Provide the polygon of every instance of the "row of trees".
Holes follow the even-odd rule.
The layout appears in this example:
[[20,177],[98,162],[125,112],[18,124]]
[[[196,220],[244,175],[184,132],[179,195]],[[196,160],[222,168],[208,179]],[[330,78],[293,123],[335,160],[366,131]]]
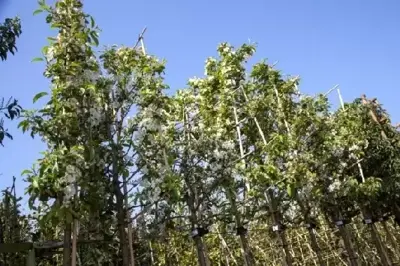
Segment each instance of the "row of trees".
[[[18,126],[23,130],[41,138],[47,145],[47,149],[32,168],[23,172],[28,184],[32,217],[35,241],[64,238],[63,254],[39,260],[42,265],[197,265],[242,265],[341,265],[391,265],[396,257],[398,238],[385,218],[393,216],[399,222],[400,134],[392,124],[387,113],[375,99],[369,100],[364,96],[349,103],[343,103],[340,109],[332,112],[326,94],[310,96],[298,91],[298,77],[286,77],[265,61],[256,64],[247,72],[245,64],[255,51],[254,45],[243,45],[237,49],[224,42],[218,48],[219,58],[207,58],[204,78],[190,78],[187,88],[167,97],[163,75],[165,63],[135,47],[109,47],[99,55],[92,50],[98,43],[98,29],[93,18],[83,12],[81,0],[60,0],[50,7],[42,0],[36,13],[47,12],[46,21],[59,32],[44,49],[44,56],[35,60],[46,62],[45,76],[52,81],[51,93],[40,92],[34,98],[34,102],[43,97],[49,98],[47,104],[39,110],[24,111],[24,118]],[[344,253],[326,258],[323,249],[340,240]],[[354,233],[348,225],[349,221],[366,223]],[[371,236],[371,245],[361,241],[365,232]],[[81,240],[96,240],[90,246],[78,245]],[[327,224],[330,229],[323,237],[320,229]],[[25,220],[15,209],[13,217]],[[308,251],[300,244],[310,242]]]

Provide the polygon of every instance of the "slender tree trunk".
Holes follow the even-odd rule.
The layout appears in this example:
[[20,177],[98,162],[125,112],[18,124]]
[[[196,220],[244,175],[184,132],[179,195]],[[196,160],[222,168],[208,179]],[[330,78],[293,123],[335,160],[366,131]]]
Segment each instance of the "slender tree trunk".
[[[239,240],[241,248],[241,252],[245,266],[250,266],[254,265],[254,258],[248,243],[248,240],[246,236],[244,231],[239,231],[238,234],[239,236]],[[234,211],[235,223],[238,230],[242,229],[243,226],[240,217],[236,203],[236,197],[234,193],[230,193],[228,192],[232,208],[233,213]]]
[[344,242],[345,249],[346,249],[349,261],[349,266],[359,266],[359,263],[357,255],[355,251],[351,240],[350,235],[347,228],[345,224],[339,223],[338,222],[337,226],[339,230],[341,236]]
[[151,240],[149,242],[150,260],[150,265],[153,266],[154,264],[154,260],[155,262],[154,257],[154,253]]
[[71,266],[71,235],[72,227],[69,217],[67,217],[64,232],[64,237],[63,256],[63,266]]
[[383,266],[391,266],[392,264],[390,260],[386,250],[382,243],[382,241],[375,224],[373,223],[372,218],[369,211],[365,208],[361,207],[364,218],[364,220],[366,223],[371,232],[372,239],[379,255],[381,262]]
[[[71,266],[76,266],[77,256],[77,247],[78,229],[79,231],[78,225],[79,227],[78,221],[76,217],[74,217],[73,222],[73,229],[72,236],[73,234],[72,245],[72,253]],[[75,189],[74,204],[75,208],[78,207],[78,186],[76,182],[75,181],[74,187],[75,185]]]
[[228,255],[232,260],[235,265],[239,265],[238,264],[229,247],[224,238],[220,232],[218,228],[217,229],[217,233],[221,241],[222,247],[226,258],[227,265],[229,265],[229,260]]
[[311,246],[313,250],[316,254],[317,255],[318,263],[321,266],[326,266],[326,264],[322,256],[320,247],[319,247],[316,236],[316,232],[315,228],[310,227],[309,229],[308,227],[308,231],[311,242]]
[[113,171],[113,183],[114,193],[116,197],[116,206],[118,226],[119,239],[121,252],[122,252],[123,266],[129,266],[129,252],[127,242],[127,237],[125,229],[126,223],[126,213],[124,207],[124,196],[120,189],[120,184],[118,176],[118,172],[116,159],[114,154]]
[[[210,263],[208,258],[208,254],[201,236],[200,237],[199,232],[197,232],[196,235],[193,235],[193,239],[195,243],[197,251],[198,256],[199,266],[210,266]],[[198,221],[197,220],[196,211],[194,207],[194,199],[189,195],[188,194],[187,203],[190,208],[191,214],[190,218],[192,225],[192,233],[197,230]]]
[[128,233],[128,242],[129,248],[130,262],[130,266],[135,266],[135,260],[134,255],[132,234],[133,234],[132,230],[131,215],[130,217],[128,198],[128,194],[127,181],[126,177],[123,177],[123,185],[124,195],[125,207],[127,215],[127,219]]
[[317,241],[315,228],[312,226],[313,222],[310,218],[310,217],[307,206],[310,206],[306,203],[304,203],[299,194],[296,191],[296,198],[302,212],[304,216],[305,222],[308,223],[308,232],[311,243],[311,246],[314,252],[316,253],[319,265],[321,266],[325,266],[326,264],[322,257],[321,250],[319,246]]
[[77,247],[78,229],[78,220],[76,219],[74,219],[73,224],[73,230],[72,247],[72,253],[71,266],[76,266],[77,260]]
[[246,235],[244,233],[240,233],[239,235],[240,239],[240,243],[241,247],[242,255],[244,258],[244,260],[245,266],[250,266],[254,265],[254,260],[253,255],[250,249]]
[[200,236],[195,236],[194,239],[196,245],[198,257],[199,262],[199,266],[210,266],[210,264],[207,257],[207,253],[202,239]]
[[[123,266],[129,266],[129,251],[127,241],[127,235],[125,229],[126,223],[126,219],[127,215],[124,206],[124,196],[120,189],[119,170],[119,164],[118,160],[119,154],[117,148],[119,143],[121,130],[115,129],[117,133],[116,139],[113,136],[113,125],[115,123],[110,123],[111,125],[109,129],[108,134],[109,139],[112,143],[112,184],[114,192],[116,199],[116,208],[118,225],[118,229],[121,253],[122,253]],[[113,93],[111,96],[113,101],[116,101]]]
[[122,252],[123,266],[129,266],[129,254],[126,235],[125,227],[126,223],[126,216],[124,208],[124,199],[123,195],[120,190],[119,185],[118,178],[116,181],[114,178],[114,190],[116,195],[117,213],[118,228],[120,245],[121,251]]
[[384,229],[387,236],[388,237],[393,249],[394,249],[395,259],[398,259],[400,254],[400,250],[399,250],[397,242],[392,233],[389,229],[387,225],[387,221],[384,220],[380,223],[382,223]]
[[290,253],[289,246],[286,238],[285,231],[281,226],[281,221],[280,214],[275,205],[273,194],[271,190],[269,192],[268,190],[267,198],[269,202],[269,208],[272,215],[273,225],[274,227],[277,226],[278,228],[273,228],[279,240],[279,244],[281,245],[283,254],[282,259],[282,264],[285,266],[291,266],[293,265],[293,261],[292,257]]
[[389,266],[393,265],[388,255],[387,251],[382,242],[382,240],[377,229],[375,224],[370,224],[368,225],[370,228],[372,237],[378,252],[383,266]]

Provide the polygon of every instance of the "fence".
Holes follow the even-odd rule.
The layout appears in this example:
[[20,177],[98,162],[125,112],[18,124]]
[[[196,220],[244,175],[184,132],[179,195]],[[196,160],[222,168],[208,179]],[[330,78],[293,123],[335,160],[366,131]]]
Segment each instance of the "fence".
[[[324,224],[316,228],[307,228],[298,226],[288,227],[284,230],[288,240],[288,248],[293,266],[331,266],[352,265],[351,258],[346,249],[339,227]],[[249,243],[256,260],[255,265],[276,266],[285,264],[282,260],[282,248],[272,228],[252,226],[248,232]],[[371,234],[371,230],[368,225],[357,221],[343,226],[348,229],[348,233],[352,246],[355,250],[357,265],[370,266],[383,265],[381,252],[377,249],[376,240]],[[5,253],[13,254],[18,253],[20,258],[18,265],[36,266],[38,261],[62,253],[63,241],[48,241],[46,242],[4,243],[0,244],[0,256]],[[242,265],[240,254],[236,252],[239,248],[237,237],[234,233],[221,233],[213,231],[204,237],[205,242],[213,248],[220,244],[222,252],[211,258],[212,265],[226,266],[231,265]],[[388,265],[400,265],[400,254],[399,250],[400,234],[394,225],[393,220],[381,221],[375,223],[378,232],[389,259]],[[102,244],[111,245],[110,241],[88,240],[79,240],[78,244],[82,249],[82,245]],[[310,240],[310,229],[314,232],[318,247],[317,253]],[[193,259],[190,265],[181,265],[186,266],[197,265],[196,252],[193,246],[191,254]],[[154,264],[140,263],[140,254],[136,255],[137,265],[164,265],[157,262],[156,258]],[[147,239],[136,238],[135,246],[146,244]],[[4,262],[4,266],[15,266],[15,259],[13,265]],[[210,240],[212,235],[216,236],[211,244]],[[142,248],[146,253],[153,252]],[[157,250],[153,255],[157,258]],[[113,263],[109,265],[118,265],[118,263]]]

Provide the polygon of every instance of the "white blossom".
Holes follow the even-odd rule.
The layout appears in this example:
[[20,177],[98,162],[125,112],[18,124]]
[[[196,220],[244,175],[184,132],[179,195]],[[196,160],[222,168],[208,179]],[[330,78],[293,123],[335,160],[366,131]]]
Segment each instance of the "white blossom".
[[103,118],[103,112],[97,108],[93,107],[89,110],[90,115],[89,120],[91,126],[98,126],[101,122]]
[[231,140],[230,140],[223,142],[223,144],[222,145],[224,149],[229,150],[233,150],[235,147],[235,142]]
[[359,150],[359,146],[355,145],[352,145],[349,149],[349,151],[354,151]]
[[48,61],[52,61],[54,58],[55,53],[55,49],[54,46],[50,46],[47,50],[47,53],[45,55]]
[[233,79],[229,79],[226,81],[226,85],[228,86],[232,86],[232,87],[236,86],[236,81]]
[[333,183],[330,184],[328,188],[329,193],[330,192],[333,192],[339,190],[341,185],[340,181],[338,180],[334,180]]

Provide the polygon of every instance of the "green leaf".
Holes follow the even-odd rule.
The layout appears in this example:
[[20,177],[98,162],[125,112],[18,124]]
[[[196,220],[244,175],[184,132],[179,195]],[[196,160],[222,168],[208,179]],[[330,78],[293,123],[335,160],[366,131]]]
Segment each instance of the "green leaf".
[[125,178],[129,176],[129,172],[126,168],[123,173],[123,177],[125,177]]
[[91,16],[90,15],[91,27],[94,27],[95,26],[95,22],[93,17]]
[[43,61],[45,60],[41,57],[37,57],[35,58],[30,62],[38,62]]
[[32,179],[32,187],[36,189],[39,187],[38,180],[36,177]]
[[24,171],[23,170],[21,174],[22,176],[25,175],[31,174],[34,172],[30,171],[32,170],[26,169]]
[[47,54],[49,47],[48,46],[44,46],[42,49],[42,54]]
[[293,184],[288,184],[287,187],[287,192],[289,196],[289,197],[293,197],[295,193],[295,185]]
[[92,31],[91,33],[90,31],[90,36],[93,40],[94,43],[97,47],[99,44],[98,35],[96,31]]
[[27,124],[29,122],[26,120],[21,121],[18,125],[18,128],[20,128]]
[[42,9],[38,9],[34,11],[33,14],[34,15],[40,14],[41,13],[45,10]]
[[34,103],[41,98],[46,95],[48,95],[48,93],[46,92],[41,92],[37,94],[36,94],[33,99],[33,103]]

